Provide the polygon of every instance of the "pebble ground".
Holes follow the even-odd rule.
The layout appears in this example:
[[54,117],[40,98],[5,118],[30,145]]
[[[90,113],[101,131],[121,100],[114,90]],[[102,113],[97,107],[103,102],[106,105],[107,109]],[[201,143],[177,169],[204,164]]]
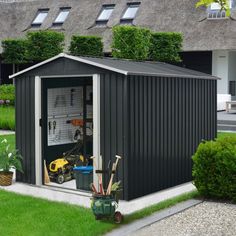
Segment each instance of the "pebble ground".
[[162,220],[158,222],[144,228],[130,235],[141,236],[236,236],[236,205],[223,203],[209,202],[204,202],[193,207],[175,215]]

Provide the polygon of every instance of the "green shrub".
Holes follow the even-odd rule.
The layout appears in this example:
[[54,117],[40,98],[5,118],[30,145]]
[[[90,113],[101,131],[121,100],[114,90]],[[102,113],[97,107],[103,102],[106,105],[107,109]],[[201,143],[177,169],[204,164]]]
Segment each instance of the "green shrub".
[[171,32],[154,32],[151,37],[150,50],[150,59],[153,60],[173,63],[182,61],[179,55],[179,53],[182,48],[182,44],[183,38],[181,33]]
[[14,85],[8,84],[10,85],[1,85],[0,88],[0,102],[1,100],[0,104],[2,103],[6,104],[7,103],[11,105],[13,105],[15,101],[15,89]]
[[2,45],[3,51],[2,55],[4,63],[11,64],[22,64],[27,63],[27,40],[23,39],[7,39],[2,41]]
[[70,45],[69,50],[72,55],[79,56],[102,56],[103,52],[103,47],[102,38],[97,36],[85,36],[73,35],[71,41]]
[[225,137],[223,138],[218,138],[217,140],[213,141],[202,142],[199,146],[196,152],[193,157],[193,175],[194,183],[198,190],[203,196],[219,198],[232,200],[236,201],[236,137]]
[[148,59],[150,43],[151,35],[151,31],[148,29],[138,27],[128,26],[114,26],[112,32],[113,30],[112,51],[112,56],[117,58],[121,58],[139,60],[144,60]]
[[62,52],[63,52],[64,40],[64,35],[63,33],[50,30],[45,30],[43,31],[39,31],[29,32],[27,33],[28,47],[28,58],[32,61],[42,61],[57,55]]

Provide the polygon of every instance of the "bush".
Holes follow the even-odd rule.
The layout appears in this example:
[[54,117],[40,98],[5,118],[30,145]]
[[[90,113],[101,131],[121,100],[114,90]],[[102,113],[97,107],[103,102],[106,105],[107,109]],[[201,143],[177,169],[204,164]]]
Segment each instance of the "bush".
[[85,36],[73,35],[71,41],[70,45],[69,50],[72,55],[79,56],[102,56],[103,52],[103,47],[102,38],[97,36]]
[[199,146],[196,153],[194,154],[193,159],[194,164],[193,167],[193,173],[194,183],[198,190],[203,196],[217,198],[232,200],[236,201],[236,137],[225,137],[223,138],[218,138],[217,140],[213,141],[202,142]]
[[114,26],[112,32],[113,30],[112,51],[112,56],[117,58],[121,58],[139,60],[144,60],[148,59],[150,43],[151,35],[151,31],[148,29],[138,27],[128,26]]
[[62,33],[50,30],[45,30],[43,31],[39,31],[29,32],[27,33],[28,47],[28,58],[32,61],[42,61],[57,55],[62,52],[63,52],[64,40],[64,34]]
[[165,62],[175,63],[176,62],[180,62],[181,60],[179,53],[181,51],[183,38],[181,33],[171,32],[154,32],[156,33],[152,33],[151,37],[150,50],[150,59],[153,60]]
[[14,85],[10,85],[10,84],[8,85],[1,85],[0,88],[0,105],[3,104],[5,104],[14,105],[15,99],[15,89]]
[[27,63],[27,40],[23,39],[7,39],[2,41],[2,45],[3,51],[2,55],[4,63],[13,64],[22,64]]

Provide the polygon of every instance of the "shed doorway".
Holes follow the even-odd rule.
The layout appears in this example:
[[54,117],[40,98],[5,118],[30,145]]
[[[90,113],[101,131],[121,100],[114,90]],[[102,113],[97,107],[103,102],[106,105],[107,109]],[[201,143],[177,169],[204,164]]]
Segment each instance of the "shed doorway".
[[[49,186],[71,189],[89,190],[87,185],[85,189],[84,186],[78,183],[75,167],[88,166],[93,166],[89,158],[89,157],[93,155],[93,92],[92,77],[80,77],[78,78],[46,78],[42,79],[42,102],[42,163],[43,167],[42,170],[43,184]],[[91,181],[93,177],[92,170],[88,174]]]

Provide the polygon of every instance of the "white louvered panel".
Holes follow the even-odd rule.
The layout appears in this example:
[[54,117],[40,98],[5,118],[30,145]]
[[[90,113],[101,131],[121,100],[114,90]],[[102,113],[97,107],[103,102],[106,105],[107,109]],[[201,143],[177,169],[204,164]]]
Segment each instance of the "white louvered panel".
[[[74,135],[77,129],[82,134],[78,138],[82,139],[83,129],[79,126],[74,126],[70,123],[67,123],[68,120],[77,119],[83,119],[83,87],[79,87],[57,88],[48,89],[48,119],[47,123],[48,137],[48,146],[63,144],[72,143],[78,141],[74,139]],[[49,124],[50,123],[51,128],[49,131]]]

